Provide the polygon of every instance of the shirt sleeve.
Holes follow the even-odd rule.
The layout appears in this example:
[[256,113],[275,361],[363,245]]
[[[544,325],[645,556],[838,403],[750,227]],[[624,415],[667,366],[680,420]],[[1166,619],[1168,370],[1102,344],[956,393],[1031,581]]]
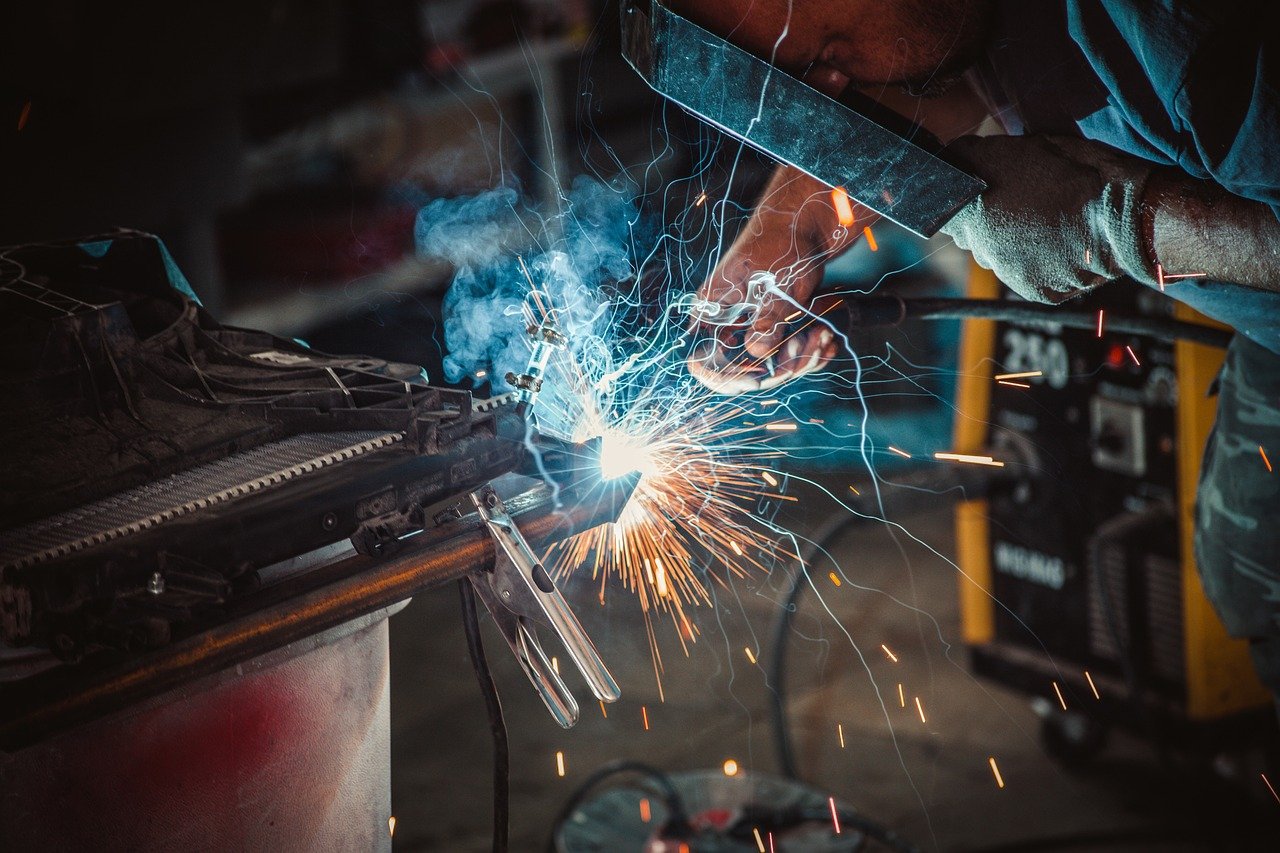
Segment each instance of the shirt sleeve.
[[1268,3],[1243,0],[1163,0],[1156,2],[1137,0],[1068,0],[1069,30],[1110,93],[1109,101],[1144,139],[1193,177],[1211,179],[1233,194],[1270,205],[1280,218],[1280,29],[1272,25]]

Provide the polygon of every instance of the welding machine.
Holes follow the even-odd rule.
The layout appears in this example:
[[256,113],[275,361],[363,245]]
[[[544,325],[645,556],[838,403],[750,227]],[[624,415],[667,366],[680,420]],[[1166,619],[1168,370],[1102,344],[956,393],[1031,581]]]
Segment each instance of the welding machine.
[[[1200,462],[1217,404],[1209,392],[1225,352],[1183,339],[1176,343],[1108,330],[1107,313],[1210,322],[1156,290],[1119,282],[1080,302],[1098,317],[1094,330],[1065,328],[1049,322],[964,321],[954,445],[961,452],[988,452],[1005,461],[1013,485],[959,505],[956,516],[963,632],[975,672],[1040,698],[1044,741],[1051,754],[1068,761],[1086,758],[1101,747],[1108,726],[1122,726],[1159,738],[1177,736],[1179,743],[1223,745],[1247,731],[1243,718],[1269,719],[1272,699],[1253,672],[1245,641],[1230,638],[1201,589],[1193,553],[1193,513]],[[987,271],[975,266],[969,283],[970,297],[1016,299]]]

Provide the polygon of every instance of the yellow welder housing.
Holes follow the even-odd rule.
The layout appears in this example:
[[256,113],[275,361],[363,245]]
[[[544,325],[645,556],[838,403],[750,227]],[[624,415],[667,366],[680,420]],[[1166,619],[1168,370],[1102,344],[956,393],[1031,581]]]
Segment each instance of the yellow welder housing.
[[[1231,638],[1203,592],[1195,563],[1193,543],[1195,497],[1202,454],[1215,416],[1216,398],[1205,394],[1224,359],[1223,350],[1180,340],[1175,346],[1175,366],[1178,389],[1176,416],[1177,501],[1184,638],[1185,692],[1180,714],[1190,723],[1211,722],[1240,712],[1270,705],[1271,697],[1253,672],[1246,641]],[[987,500],[970,500],[957,505],[956,522],[962,636],[967,645],[981,647],[995,640],[995,604],[990,593],[993,581]],[[956,452],[980,454],[987,445],[991,410],[996,322],[989,320],[965,320],[961,340],[954,439]],[[974,265],[967,285],[970,298],[997,298],[1001,286],[992,273]],[[1211,321],[1179,303],[1176,308],[1176,318],[1213,325]],[[1083,672],[1070,673],[1065,662],[1055,661],[1063,675],[1085,687]]]

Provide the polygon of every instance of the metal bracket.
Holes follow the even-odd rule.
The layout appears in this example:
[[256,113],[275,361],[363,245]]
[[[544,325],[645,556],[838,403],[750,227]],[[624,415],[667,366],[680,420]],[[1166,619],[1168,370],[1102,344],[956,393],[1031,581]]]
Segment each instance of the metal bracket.
[[594,696],[604,702],[612,702],[620,698],[620,691],[588,636],[515,524],[498,495],[491,486],[486,486],[469,496],[496,542],[496,558],[493,572],[474,572],[468,577],[527,676],[555,719],[562,727],[569,728],[578,720],[579,708],[575,699],[549,661],[538,640],[534,622],[541,622],[555,632],[588,684]]

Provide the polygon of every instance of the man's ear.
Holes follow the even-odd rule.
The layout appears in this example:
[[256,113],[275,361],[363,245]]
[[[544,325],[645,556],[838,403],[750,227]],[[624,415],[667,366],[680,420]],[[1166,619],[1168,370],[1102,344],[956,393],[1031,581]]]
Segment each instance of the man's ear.
[[838,97],[847,87],[849,83],[849,77],[823,61],[819,60],[806,71],[802,78],[806,84],[833,99]]

